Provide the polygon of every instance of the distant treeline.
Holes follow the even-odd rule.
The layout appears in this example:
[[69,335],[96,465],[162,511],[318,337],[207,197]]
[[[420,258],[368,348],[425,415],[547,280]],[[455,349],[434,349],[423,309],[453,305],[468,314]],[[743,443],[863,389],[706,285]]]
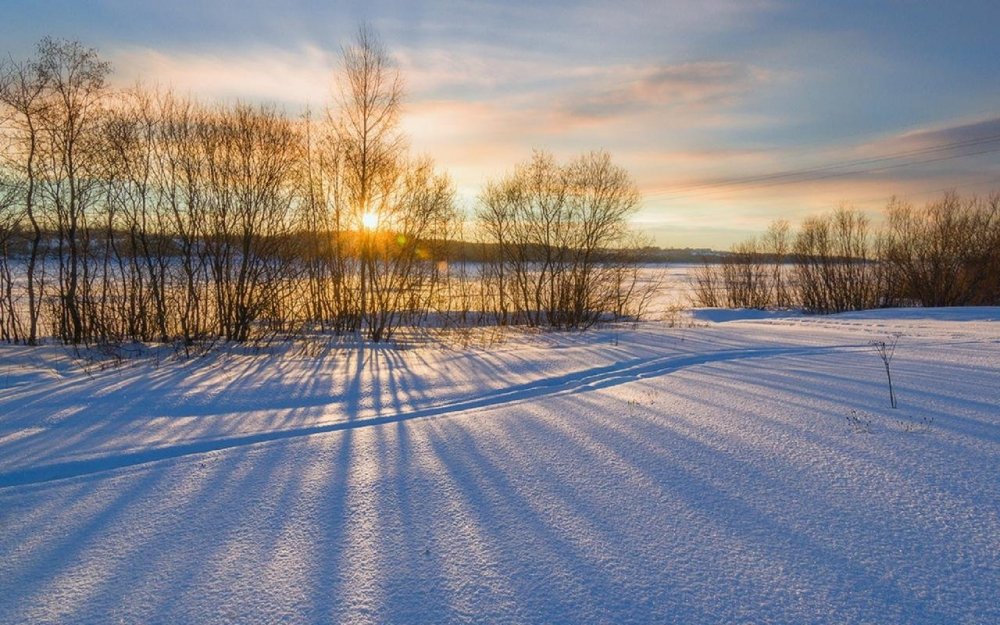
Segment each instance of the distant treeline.
[[[721,263],[731,254],[727,251],[717,251],[706,248],[662,248],[654,246],[641,246],[631,252],[639,256],[645,264],[688,264]],[[499,244],[475,240],[433,240],[427,242],[429,246],[442,251],[443,257],[454,263],[483,264],[498,255]],[[7,255],[11,263],[24,262],[30,254],[31,240],[26,223],[16,223],[7,240]],[[360,236],[358,232],[313,232],[302,230],[284,236],[310,249],[319,249],[323,242],[339,237],[347,239]],[[167,254],[179,258],[183,251],[177,239],[169,234],[150,234],[151,238],[164,237],[157,245],[162,245]],[[119,251],[122,256],[140,256],[143,250],[130,248],[128,231],[114,232],[114,238],[119,241]],[[58,247],[58,233],[43,230],[41,246],[53,251]],[[617,249],[596,250],[595,257],[600,261],[611,261],[619,257],[621,251]],[[539,258],[544,257],[544,249],[537,245],[535,255]],[[357,245],[344,244],[347,248],[356,249]],[[287,242],[282,245],[291,245]]]
[[807,311],[824,313],[893,306],[955,306],[1000,304],[1000,193],[985,197],[964,197],[950,193],[921,207],[893,199],[886,208],[883,222],[876,227],[862,212],[845,207],[827,216],[808,219],[794,233],[787,222],[775,222],[764,235],[734,245],[727,255],[705,263],[695,275],[695,297],[697,305],[719,307],[799,307]]
[[565,164],[542,152],[485,186],[472,220],[455,209],[453,184],[428,158],[411,156],[399,128],[402,83],[377,35],[365,27],[344,51],[336,82],[339,96],[321,115],[290,118],[271,106],[212,104],[149,89],[112,90],[106,83],[111,67],[93,50],[71,41],[43,39],[34,58],[0,66],[0,339],[33,344],[50,335],[70,344],[100,342],[234,340],[313,329],[385,340],[401,325],[427,322],[524,324],[568,328],[585,327],[600,319],[638,316],[650,295],[637,279],[641,245],[626,226],[640,199],[632,181],[605,153],[587,153]]

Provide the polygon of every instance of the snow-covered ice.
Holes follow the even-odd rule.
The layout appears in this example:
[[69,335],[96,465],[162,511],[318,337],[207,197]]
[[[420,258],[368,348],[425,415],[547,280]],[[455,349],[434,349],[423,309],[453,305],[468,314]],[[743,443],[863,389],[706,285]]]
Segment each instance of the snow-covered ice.
[[[1000,308],[886,310],[821,317],[693,311],[685,328],[656,322],[568,334],[519,334],[492,348],[448,349],[430,343],[406,349],[285,344],[258,350],[232,348],[184,361],[144,359],[111,369],[84,368],[62,348],[0,346],[0,623],[895,623],[992,624],[1000,621]],[[891,372],[901,407],[890,409],[884,369],[868,342],[901,333]]]

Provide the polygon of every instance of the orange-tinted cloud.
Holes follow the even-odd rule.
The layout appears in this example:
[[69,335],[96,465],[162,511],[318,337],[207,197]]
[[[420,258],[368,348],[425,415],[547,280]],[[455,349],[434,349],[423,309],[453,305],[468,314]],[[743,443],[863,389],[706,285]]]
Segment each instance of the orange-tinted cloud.
[[574,92],[565,96],[564,110],[571,116],[586,119],[601,119],[616,118],[654,110],[661,113],[692,113],[732,105],[737,99],[766,80],[766,73],[746,64],[717,61],[668,64],[634,68],[609,68],[603,76],[593,78],[590,85],[578,87]]

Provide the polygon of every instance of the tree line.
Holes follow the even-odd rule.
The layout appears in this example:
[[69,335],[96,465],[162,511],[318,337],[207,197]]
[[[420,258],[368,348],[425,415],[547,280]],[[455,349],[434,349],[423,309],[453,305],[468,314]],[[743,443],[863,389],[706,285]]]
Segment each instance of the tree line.
[[[524,324],[577,329],[604,318],[637,315],[649,296],[640,283],[627,222],[640,198],[628,174],[602,152],[586,154],[564,165],[542,152],[486,186],[470,223],[456,206],[454,186],[428,157],[411,155],[399,125],[403,82],[378,34],[365,26],[342,51],[334,98],[321,114],[291,117],[269,104],[205,103],[164,90],[110,88],[111,67],[95,50],[73,41],[43,39],[34,58],[0,67],[0,340],[33,344],[50,335],[68,344],[135,341],[247,340],[262,335],[300,332],[304,327],[384,341],[403,325],[429,322]],[[481,245],[481,263],[453,262],[457,243]]]
[[794,234],[786,221],[774,222],[764,235],[735,244],[721,263],[704,265],[694,274],[695,303],[702,306],[744,308],[799,307],[808,312],[825,313],[893,306],[959,306],[1000,304],[1000,195],[962,197],[952,191],[922,206],[892,198],[879,225],[857,209],[843,207],[830,214],[805,220]]

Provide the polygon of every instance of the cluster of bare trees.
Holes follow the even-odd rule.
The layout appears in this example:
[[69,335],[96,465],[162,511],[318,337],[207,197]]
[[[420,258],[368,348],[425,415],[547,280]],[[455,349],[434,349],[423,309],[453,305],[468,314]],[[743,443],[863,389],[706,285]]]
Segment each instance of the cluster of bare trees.
[[795,272],[802,308],[812,312],[839,312],[890,306],[896,301],[885,265],[880,260],[885,240],[872,228],[868,217],[856,209],[841,208],[831,215],[808,219],[803,223],[795,241]]
[[962,198],[950,192],[942,198],[921,208],[899,201],[892,201],[887,210],[887,228],[884,258],[900,299],[926,306],[994,305],[1000,303],[1000,194],[983,197]]
[[517,166],[511,174],[486,184],[477,216],[480,235],[492,253],[484,265],[482,280],[489,294],[486,309],[492,311],[499,322],[570,328],[587,327],[607,315],[619,318],[638,314],[651,293],[639,281],[635,250],[639,247],[627,228],[627,219],[638,206],[639,194],[626,171],[612,163],[607,152],[587,153],[562,166],[549,154],[537,151],[531,160]]
[[[44,332],[43,319],[64,342],[226,339],[242,341],[261,331],[288,331],[308,321],[343,331],[363,331],[376,340],[386,338],[405,313],[420,307],[427,299],[425,284],[439,257],[428,241],[446,239],[444,224],[454,222],[451,184],[426,160],[410,160],[396,130],[401,88],[384,49],[371,31],[362,30],[356,43],[345,49],[341,99],[321,123],[289,118],[272,107],[241,104],[208,106],[167,93],[136,89],[115,93],[105,84],[111,68],[93,51],[73,42],[44,39],[34,60],[5,67],[0,92],[3,113],[2,176],[0,180],[0,292],[0,338],[35,343]],[[378,235],[363,228],[363,215],[379,215]]]
[[[81,341],[85,333],[85,303],[89,294],[85,292],[91,280],[88,261],[93,209],[100,195],[97,167],[98,133],[103,107],[103,95],[109,68],[94,52],[77,44],[46,39],[39,44],[37,59],[6,68],[0,79],[0,101],[3,105],[3,166],[14,201],[5,203],[4,218],[7,252],[27,220],[29,248],[25,280],[28,326],[26,340],[30,343],[37,341],[43,296],[48,284],[58,313],[59,334],[69,340]],[[15,279],[7,253],[4,257],[4,337],[17,341],[25,331],[20,326],[13,285]],[[44,260],[51,255],[58,260],[53,271],[48,271]]]
[[696,303],[702,306],[732,308],[762,308],[770,306],[785,307],[792,305],[792,291],[786,266],[791,250],[790,226],[787,221],[780,220],[771,224],[764,235],[748,239],[733,245],[728,255],[719,264],[711,265],[706,262],[693,276]]
[[950,193],[919,208],[893,199],[886,208],[884,223],[877,228],[865,214],[853,208],[841,208],[831,214],[807,219],[793,237],[786,222],[775,222],[765,236],[737,244],[720,263],[703,265],[695,274],[695,298],[697,305],[753,308],[798,306],[807,311],[825,313],[900,305],[944,306],[1000,303],[1000,196],[960,198],[956,193]]
[[483,243],[495,243],[496,257],[485,268],[447,261],[464,233],[451,182],[426,158],[411,157],[398,125],[403,85],[382,42],[369,28],[361,28],[355,41],[344,49],[335,99],[323,115],[291,118],[269,105],[203,104],[192,98],[137,87],[122,91],[109,88],[110,67],[95,51],[75,42],[44,39],[32,60],[5,64],[0,72],[0,339],[34,344],[49,334],[71,344],[97,342],[235,340],[312,328],[385,341],[402,325],[426,320],[432,312],[453,319],[575,327],[588,325],[605,313],[626,314],[637,305],[636,258],[624,254],[625,221],[639,199],[633,185],[605,154],[591,154],[563,167],[543,155],[487,188],[482,197]]

